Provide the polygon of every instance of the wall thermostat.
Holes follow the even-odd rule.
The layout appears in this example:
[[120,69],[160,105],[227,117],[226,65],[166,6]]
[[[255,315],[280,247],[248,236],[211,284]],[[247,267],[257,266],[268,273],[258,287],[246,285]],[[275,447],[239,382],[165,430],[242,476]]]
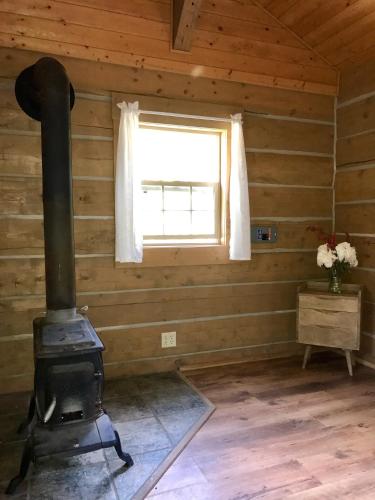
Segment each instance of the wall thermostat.
[[257,243],[272,243],[277,241],[277,230],[276,226],[251,226],[251,238],[252,242]]

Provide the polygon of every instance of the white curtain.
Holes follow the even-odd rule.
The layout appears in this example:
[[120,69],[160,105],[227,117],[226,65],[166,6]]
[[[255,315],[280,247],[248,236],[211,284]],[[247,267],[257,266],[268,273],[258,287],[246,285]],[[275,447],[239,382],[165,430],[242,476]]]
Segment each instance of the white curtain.
[[143,254],[143,237],[141,223],[141,197],[142,195],[140,170],[137,165],[137,146],[139,123],[139,111],[138,102],[130,103],[123,102],[118,104],[121,111],[117,150],[116,169],[115,198],[115,210],[116,244],[115,254],[117,262],[134,262],[138,263],[142,262]]
[[250,220],[250,214],[248,184],[246,157],[243,134],[241,114],[231,115],[231,162],[230,185],[230,241],[229,256],[231,260],[251,260]]

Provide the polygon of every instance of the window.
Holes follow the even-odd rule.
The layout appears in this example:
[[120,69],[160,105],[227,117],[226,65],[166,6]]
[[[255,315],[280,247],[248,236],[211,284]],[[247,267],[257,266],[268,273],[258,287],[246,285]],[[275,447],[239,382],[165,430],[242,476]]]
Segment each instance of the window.
[[160,245],[219,244],[222,234],[221,209],[223,160],[226,156],[223,149],[226,143],[226,130],[191,127],[181,127],[156,124],[140,123],[140,163],[142,171],[142,179],[144,224],[143,231],[145,245]]

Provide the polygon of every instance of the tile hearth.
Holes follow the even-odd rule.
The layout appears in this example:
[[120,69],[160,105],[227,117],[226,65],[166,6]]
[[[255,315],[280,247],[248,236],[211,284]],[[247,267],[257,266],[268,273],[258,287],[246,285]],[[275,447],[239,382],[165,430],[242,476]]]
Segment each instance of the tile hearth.
[[[123,500],[143,498],[178,454],[213,411],[214,407],[177,373],[170,372],[128,378],[106,382],[104,405],[120,435],[124,450],[132,455],[135,465],[126,472],[113,449],[102,450],[70,458],[58,457],[41,460],[30,469],[27,479],[20,487],[15,496],[6,498],[37,500],[96,500]],[[28,394],[11,395],[0,396],[0,475],[1,499],[8,480],[17,472],[23,444],[22,439],[16,432],[17,426],[27,413]]]

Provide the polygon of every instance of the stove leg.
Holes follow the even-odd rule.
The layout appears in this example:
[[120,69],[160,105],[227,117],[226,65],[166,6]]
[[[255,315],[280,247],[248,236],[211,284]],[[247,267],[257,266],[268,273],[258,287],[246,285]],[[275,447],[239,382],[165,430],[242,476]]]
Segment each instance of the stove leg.
[[116,451],[119,458],[125,462],[125,466],[126,468],[130,468],[134,463],[132,457],[127,453],[123,452],[120,439],[118,432],[114,429],[115,438],[116,436],[116,441],[114,445]]
[[17,431],[18,434],[22,434],[31,422],[32,422],[35,412],[36,405],[35,404],[35,397],[36,396],[32,395],[29,405],[28,414],[26,420],[22,422],[21,423],[18,428]]
[[9,484],[5,492],[8,495],[12,495],[20,484],[25,478],[27,474],[29,466],[33,456],[33,451],[31,441],[29,438],[26,442],[21,461],[20,467],[19,474],[12,479]]

